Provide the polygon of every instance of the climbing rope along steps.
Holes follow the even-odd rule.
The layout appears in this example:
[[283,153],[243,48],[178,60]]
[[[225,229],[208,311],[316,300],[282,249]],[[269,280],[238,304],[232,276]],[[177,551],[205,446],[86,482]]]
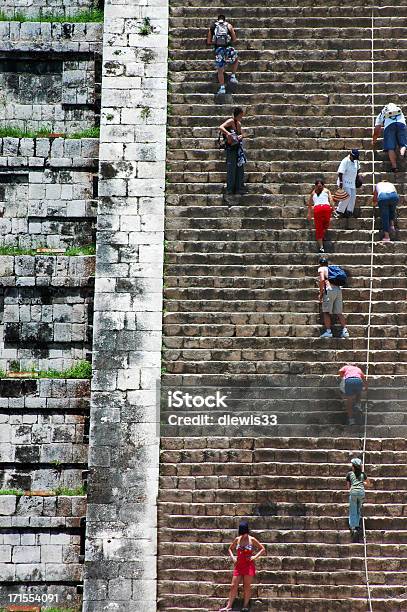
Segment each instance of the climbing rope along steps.
[[[367,334],[366,363],[366,375],[367,381],[369,376],[370,356],[371,325],[372,305],[374,261],[375,216],[373,211],[372,218],[370,265],[369,296]],[[374,39],[375,17],[375,7],[373,3],[371,14],[371,100],[372,128],[374,128],[375,120],[375,102],[374,79]],[[369,576],[367,547],[365,523],[365,519],[363,515],[362,520],[363,534],[365,577],[366,581],[368,606],[369,612],[373,612]],[[365,458],[367,435],[368,409],[368,394],[365,401],[364,420],[364,431],[362,456],[363,470],[365,463]],[[375,176],[375,154],[373,146],[372,149],[372,182],[373,190],[376,183]]]

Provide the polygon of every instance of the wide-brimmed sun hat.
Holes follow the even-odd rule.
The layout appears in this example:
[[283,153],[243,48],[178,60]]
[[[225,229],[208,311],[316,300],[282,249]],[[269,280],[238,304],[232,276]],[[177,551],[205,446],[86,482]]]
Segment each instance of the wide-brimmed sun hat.
[[338,188],[333,195],[333,199],[335,202],[339,202],[347,199],[350,197],[349,195],[344,189]]

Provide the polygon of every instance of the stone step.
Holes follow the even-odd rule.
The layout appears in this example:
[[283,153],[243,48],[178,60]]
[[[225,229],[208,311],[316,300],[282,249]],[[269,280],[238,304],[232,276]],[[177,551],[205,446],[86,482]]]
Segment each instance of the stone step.
[[[161,437],[160,442],[161,449],[165,449],[169,451],[188,450],[181,455],[175,454],[166,456],[162,463],[168,463],[168,457],[177,457],[174,463],[186,461],[189,453],[197,452],[198,462],[211,462],[211,457],[217,457],[210,452],[204,455],[204,449],[230,450],[231,456],[237,457],[234,453],[238,451],[239,455],[243,452],[251,451],[255,449],[284,449],[311,450],[316,451],[333,449],[354,451],[362,448],[354,438],[344,439],[336,436],[324,437],[300,437],[293,440],[286,437],[229,437],[225,438],[216,436],[208,439],[192,438],[179,439],[170,437]],[[388,451],[407,451],[407,440],[403,438],[392,438],[388,439],[384,438],[380,439],[366,439],[366,450],[375,452]],[[261,384],[261,379],[252,377],[252,381]],[[212,377],[213,385],[217,379]],[[170,378],[165,375],[164,380]],[[400,379],[401,386],[404,379]],[[208,385],[210,379],[206,379]]]
[[[301,593],[289,594],[285,593],[262,600],[257,599],[251,605],[252,612],[326,612],[327,607],[325,595],[305,596]],[[165,612],[208,612],[208,610],[218,610],[225,605],[227,597],[209,597],[205,595],[193,597],[189,595],[175,595],[165,594]],[[329,612],[365,612],[367,608],[366,594],[359,597],[355,594],[350,594],[348,598],[345,593],[343,599],[340,592],[337,596],[329,597]],[[403,607],[394,608],[394,606],[405,606],[407,599],[402,596],[389,599],[384,599],[379,595],[372,599],[373,606],[378,606],[379,612],[396,612]],[[242,601],[239,607],[233,607],[234,611],[241,610]]]
[[[326,571],[364,571],[364,558],[357,556],[352,556],[348,558],[306,557],[294,557],[273,555],[262,558],[262,572],[266,572],[265,567],[270,571],[296,571],[307,570],[316,574]],[[186,556],[164,555],[158,560],[159,571],[163,573],[176,567],[180,570],[200,570],[204,567],[208,571],[228,572],[230,568],[230,562],[228,558],[213,556],[204,557],[196,556]],[[390,572],[405,571],[407,564],[407,559],[393,558],[381,558],[369,557],[369,570],[374,571],[385,571]],[[221,574],[218,574],[217,581],[221,580]]]
[[[193,240],[179,240],[169,242],[167,252],[168,256],[173,255],[181,256],[185,254],[208,254],[212,256],[217,254],[236,255],[240,253],[270,255],[271,257],[285,254],[304,255],[315,253],[315,245],[312,240],[306,241],[275,241],[237,240],[233,241],[215,240],[202,242]],[[338,260],[342,255],[352,254],[370,256],[372,242],[359,240],[354,242],[340,241],[333,245],[333,248],[327,248],[327,254],[334,252]],[[378,255],[398,255],[405,256],[405,242],[394,241],[387,244],[379,243],[375,244]]]
[[[268,228],[281,227],[293,228],[302,227],[306,224],[305,211],[306,196],[302,193],[300,196],[287,193],[266,193],[262,195],[249,192],[239,197],[224,196],[220,193],[204,194],[194,194],[194,201],[188,209],[185,205],[190,196],[181,193],[176,195],[168,195],[168,216],[166,223],[174,223],[174,219],[201,219],[209,223],[213,223],[212,219],[229,220],[232,225],[237,220],[251,219],[251,223],[256,218],[261,222],[268,221]],[[374,213],[368,195],[360,194],[357,199],[361,206],[361,219],[350,218],[338,220],[338,227],[345,229],[371,229]],[[405,220],[407,210],[402,200],[397,210],[398,222]]]
[[[248,100],[255,101],[259,95],[263,96],[274,95],[316,95],[316,84],[312,82],[307,83],[295,82],[295,78],[290,81],[283,84],[278,81],[266,80],[262,82],[257,79],[250,81],[247,74],[244,74],[244,64],[242,64],[242,73],[238,73],[239,85],[235,89],[235,93],[244,94],[248,96]],[[182,72],[170,82],[170,96],[182,94],[186,95],[214,93],[214,86],[217,82],[216,73],[201,75],[200,80],[198,73],[193,81],[188,80]],[[360,95],[367,96],[366,90],[366,86],[361,83],[356,82],[351,84],[343,81],[338,81],[335,85],[335,96],[344,95],[352,95],[356,96]],[[317,95],[328,95],[332,94],[332,83],[328,78],[328,82],[318,84]],[[394,83],[393,87],[400,87],[403,85]],[[260,49],[258,53],[264,53]],[[367,104],[371,100],[370,95]],[[375,94],[378,90],[379,89],[375,89]],[[226,73],[228,82],[228,73]],[[231,88],[234,85],[229,84]]]
[[[242,488],[250,496],[254,492],[273,491],[276,497],[280,494],[276,491],[294,490],[296,486],[305,496],[309,494],[316,495],[320,490],[322,495],[327,495],[327,502],[332,488],[340,490],[344,482],[344,474],[346,470],[343,465],[338,464],[337,472],[328,476],[318,476],[307,474],[283,474],[271,475],[263,474],[259,476],[255,475],[245,476],[239,475],[232,479],[228,475],[222,476],[160,476],[160,483],[161,494],[183,498],[187,500],[199,500],[202,496],[206,496],[209,502],[224,499],[230,492],[232,502]],[[407,489],[407,466],[398,465],[393,477],[384,478],[376,474],[374,476],[374,484],[375,492],[380,494],[382,490],[392,493],[395,488],[399,494]],[[339,499],[343,500],[347,498],[347,490],[339,493]],[[372,499],[369,492],[368,501]],[[202,538],[207,537],[203,533]],[[207,536],[211,538],[211,533]]]
[[[307,88],[311,83],[315,87],[319,86],[323,72],[323,67],[315,65],[306,74],[300,70],[291,70],[276,72],[267,69],[263,70],[259,69],[251,73],[244,64],[239,69],[239,82],[254,83],[278,83],[284,93],[284,83],[293,83],[304,84]],[[352,79],[348,78],[350,74],[347,70],[342,72],[335,71],[324,74],[324,82],[333,84],[336,88],[337,84],[347,86],[350,82],[354,85],[360,85],[359,89],[360,93],[366,93],[366,87],[371,87],[371,66],[364,63],[362,70],[360,66],[358,72],[352,73]],[[189,82],[215,81],[215,69],[210,63],[210,56],[208,51],[207,61],[200,72],[193,67],[187,74],[182,64],[179,71],[170,71],[170,83],[190,81]],[[377,86],[379,93],[385,94],[386,77],[389,83],[402,83],[405,76],[405,70],[399,70],[396,65],[395,70],[389,71],[385,69],[381,71],[375,68],[375,93]],[[298,44],[294,37],[293,39],[266,40],[258,40],[251,43],[251,48],[273,50],[277,48],[284,48],[287,43],[289,48],[293,41]],[[307,41],[301,43],[315,46],[315,38]],[[202,39],[196,39],[196,44],[202,49]],[[349,47],[349,40],[342,43]],[[381,110],[376,107],[377,113]],[[377,52],[382,54],[382,49]],[[398,88],[397,92],[403,90]]]
[[[282,265],[287,264],[287,258],[291,265],[318,265],[319,253],[305,252],[300,253],[288,251],[284,253],[278,253],[248,252],[244,253],[200,252],[167,253],[165,264],[186,265],[190,264],[215,266],[220,264],[225,265],[240,265],[244,263],[248,265]],[[392,243],[386,244],[376,243],[375,262],[377,266],[390,265],[394,260],[394,253],[397,252],[397,261],[399,265],[405,265],[407,257],[402,250],[403,243]],[[354,263],[355,258],[353,253],[335,252],[334,257],[329,251],[324,255],[345,267],[349,264]],[[361,265],[367,265],[371,262],[367,243],[360,243],[367,251],[358,253],[358,260]],[[286,257],[289,252],[289,258]]]
[[[219,353],[216,360],[213,351],[200,352],[184,351],[181,356],[179,351],[166,351],[164,357],[166,364],[166,371],[171,374],[212,374],[216,373],[224,375],[236,374],[245,375],[253,374],[262,375],[285,374],[311,375],[334,374],[338,371],[336,363],[316,362],[310,362],[309,358],[314,355],[305,355],[306,361],[292,361],[292,353],[285,355],[290,361],[270,359],[270,361],[257,359],[253,360],[248,359],[244,360],[235,359],[241,355],[236,355],[234,360],[230,360],[233,356],[224,351],[222,356],[226,359],[221,361]],[[373,361],[370,366],[370,373],[376,375],[399,375],[403,376],[407,375],[407,366],[403,363],[395,363],[390,360],[385,362]],[[330,360],[337,359],[342,362],[354,361],[352,351],[339,353],[333,350],[327,352],[326,358]],[[359,355],[362,359],[362,364],[365,360],[366,353]]]
[[[285,570],[281,571],[265,568],[268,564],[263,560],[258,564],[262,567],[256,571],[256,583],[258,591],[269,585],[301,585],[305,584],[310,587],[314,585],[361,585],[361,572],[365,572],[363,567],[357,570],[332,570],[328,568],[326,571],[312,572],[305,570]],[[230,585],[229,568],[221,568],[221,575],[218,579],[218,570],[178,569],[161,570],[163,584],[173,581],[190,584],[190,588],[196,587],[198,589],[204,581],[208,583]],[[395,571],[383,571],[386,566],[383,562],[383,568],[375,573],[372,569],[368,576],[371,584],[379,584],[385,587],[399,584],[406,576],[407,572]],[[192,585],[193,581],[197,584]]]
[[[173,462],[171,451],[162,451],[162,461],[169,457],[169,461],[162,466],[161,477],[172,477],[177,484],[181,478],[186,486],[192,479],[205,485],[208,478],[208,488],[213,477],[216,483],[235,477],[238,482],[240,477],[276,474],[280,476],[321,476],[321,463],[324,463],[324,472],[329,483],[328,476],[340,477],[343,484],[343,475],[348,467],[351,459],[356,453],[347,450],[339,451],[302,451],[301,449],[285,450],[264,449],[263,453],[259,450],[248,456],[257,462],[254,464],[250,463],[242,465],[232,461],[233,457],[228,456],[226,452],[216,451],[221,457],[226,457],[227,461],[222,467],[214,461],[205,462],[205,470],[199,462],[188,463],[184,461],[179,464]],[[406,474],[405,453],[399,451],[400,457],[393,451],[369,451],[365,456],[365,465],[370,478],[383,477],[392,478],[393,476]],[[168,523],[164,519],[164,523],[174,527],[189,526],[193,525],[197,528],[204,528],[205,519],[198,517],[187,517],[185,521]],[[215,528],[232,528],[229,519],[220,517]],[[256,529],[270,525],[256,520]],[[324,523],[324,528],[328,528],[330,523]],[[380,523],[368,523],[372,527]],[[405,523],[397,522],[400,528]],[[383,462],[376,466],[375,461]],[[297,461],[301,461],[301,465],[297,465]],[[309,521],[314,518],[308,517]]]
[[[271,477],[267,480],[277,488],[270,491],[269,487],[263,488],[245,489],[244,502],[242,502],[241,491],[237,489],[178,489],[163,489],[160,493],[160,503],[177,502],[184,505],[185,510],[189,504],[203,503],[207,505],[207,509],[214,504],[236,504],[236,514],[239,510],[242,516],[250,512],[247,508],[252,504],[263,504],[278,500],[279,507],[282,502],[294,504],[298,503],[307,504],[326,504],[325,516],[338,516],[328,504],[342,504],[346,507],[348,496],[344,486],[344,475],[336,484],[339,490],[324,489],[325,482],[321,479],[321,489],[304,489],[296,488],[297,477],[286,477],[280,479]],[[382,482],[383,490],[370,489],[364,506],[366,509],[365,516],[371,516],[370,510],[374,511],[376,516],[404,516],[407,509],[400,511],[400,503],[406,489],[406,479],[400,479],[400,489],[387,490],[387,486],[392,480],[388,478],[388,482]],[[306,485],[309,478],[300,479],[301,485]],[[389,503],[388,510],[377,506]],[[249,477],[241,477],[242,482],[251,478]],[[176,513],[183,514],[177,508]],[[226,510],[221,514],[227,514]],[[284,480],[286,484],[284,489]]]
[[[170,272],[175,273],[176,269],[168,267],[166,278],[166,284],[167,288],[191,288],[195,287],[216,288],[263,289],[280,289],[283,285],[289,290],[295,290],[302,289],[307,290],[316,288],[318,283],[315,277],[299,278],[289,278],[261,276],[256,277],[229,276],[227,266],[221,269],[223,276],[218,276],[212,272],[211,277],[204,274],[193,276],[187,269],[183,275],[181,270],[179,275],[170,276]],[[407,283],[407,279],[402,277],[378,277],[373,279],[373,288],[377,291],[384,289],[405,289]],[[353,289],[369,288],[370,284],[370,278],[352,276],[349,283]]]
[[[293,561],[299,557],[312,560],[320,557],[339,560],[364,558],[363,546],[360,544],[354,544],[349,542],[346,544],[314,544],[292,543],[273,543],[273,557],[285,557]],[[178,556],[182,562],[192,557],[216,557],[222,560],[222,554],[218,555],[214,555],[214,548],[211,544],[162,542],[162,557],[171,556]],[[395,558],[406,560],[405,547],[392,544],[371,544],[367,539],[367,552],[369,557],[377,557],[385,559]],[[235,520],[240,520],[236,516]]]
[[[304,128],[310,127],[315,129],[315,113],[319,112],[318,128],[323,129],[331,128],[339,130],[338,134],[346,129],[353,129],[353,134],[360,133],[362,138],[368,138],[371,133],[371,121],[370,116],[366,114],[366,107],[359,107],[359,114],[347,115],[343,112],[347,107],[336,107],[336,115],[332,108],[329,115],[323,112],[327,108],[320,108],[308,109],[308,114],[303,114],[304,106],[297,106],[295,110],[301,114],[292,113],[290,121],[293,125],[300,125]],[[171,109],[172,113],[168,119],[168,128],[177,127],[177,134],[181,133],[182,128],[187,127],[190,134],[192,129],[207,128],[216,129],[225,119],[225,107],[220,104],[216,106],[208,107],[206,105],[196,108],[192,105],[185,108]],[[262,128],[270,122],[270,114],[263,114],[259,112],[254,115],[248,115],[245,120],[244,127],[247,130],[251,128]],[[287,105],[273,108],[268,107],[268,112],[273,111],[273,125],[279,128],[287,128],[287,118],[285,113]]]
[[[302,79],[309,81],[306,75],[307,71],[322,75],[324,72],[336,73],[334,72],[347,73],[348,77],[354,72],[371,73],[371,64],[370,59],[360,60],[319,60],[306,59],[300,60],[269,60],[265,59],[255,60],[248,59],[244,65],[245,71],[250,72],[266,73],[271,70],[275,75],[279,73],[302,73]],[[200,72],[200,78],[205,71],[208,75],[213,72],[213,56],[208,50],[206,59],[190,59],[184,60],[170,59],[169,64],[170,71],[183,71]],[[383,73],[392,71],[392,60],[388,60],[380,58],[375,61],[375,69]],[[332,31],[328,28],[321,28],[320,33],[317,29],[309,30],[310,34],[309,38],[315,39],[317,35],[329,36]],[[407,61],[399,59],[397,65],[397,80],[407,70]],[[277,27],[275,30],[264,31],[264,36],[259,38],[272,39],[281,35]],[[184,30],[179,30],[179,35],[186,38],[200,32]],[[287,34],[294,38],[298,37],[300,30],[287,30]],[[356,114],[356,109],[346,109],[344,104],[344,115]],[[387,29],[383,34],[393,36],[393,30]],[[351,32],[355,36],[360,35],[360,29]],[[351,33],[349,29],[344,31],[347,34]],[[344,38],[351,38],[351,36],[344,36]]]
[[[162,388],[171,388],[175,386],[190,387],[194,388],[198,387],[203,388],[210,387],[225,389],[229,387],[239,389],[259,388],[260,392],[272,397],[274,393],[281,393],[281,389],[290,388],[306,388],[305,394],[313,394],[316,389],[338,389],[338,372],[318,374],[287,373],[266,374],[262,376],[254,374],[230,374],[223,376],[221,382],[215,374],[187,374],[189,375],[165,373],[162,378]],[[384,390],[388,389],[395,393],[395,398],[400,397],[400,389],[404,389],[406,382],[406,377],[401,375],[384,374],[376,375],[369,370],[369,385],[381,394]],[[240,437],[237,441],[232,437],[231,443],[241,445]],[[277,448],[281,448],[274,438],[270,446],[277,444]],[[264,446],[263,437],[258,440],[262,448]],[[302,439],[301,443],[307,445],[303,448],[308,448],[307,440]],[[172,441],[171,448],[182,448],[173,445],[176,441]],[[377,445],[377,441],[372,439],[371,444]],[[206,447],[205,439],[200,444]],[[314,439],[311,447],[316,448]],[[168,443],[167,439],[163,437],[164,443]],[[281,442],[285,445],[287,440]],[[225,441],[223,441],[223,447],[225,447]],[[400,445],[400,440],[396,443]],[[215,441],[216,445],[220,441]]]
[[[216,311],[187,312],[169,311],[164,312],[164,319],[166,323],[193,325],[193,326],[206,325],[214,326],[219,325],[232,325],[242,335],[246,335],[246,326],[251,331],[255,325],[256,335],[260,336],[267,335],[276,325],[275,332],[278,338],[282,335],[297,335],[301,337],[301,325],[307,329],[312,326],[320,330],[320,319],[317,313],[254,312],[250,311],[235,313]],[[366,314],[353,313],[349,321],[349,329],[352,330],[355,325],[363,326],[365,330],[367,325]],[[407,316],[395,312],[392,316],[392,322],[395,327],[394,338],[401,335],[397,330],[397,326],[403,326],[407,324]],[[381,326],[388,323],[388,314],[378,312],[373,314],[371,322],[373,326]],[[353,336],[361,337],[356,328]],[[285,334],[285,326],[289,326],[289,333]],[[311,334],[312,337],[317,334]],[[281,325],[281,333],[279,330]]]
[[[217,299],[215,295],[206,299],[202,295],[201,299],[183,299],[165,300],[165,307],[167,311],[182,312],[231,312],[235,313],[258,312],[267,312],[290,313],[294,312],[311,313],[319,317],[319,304],[316,296],[310,297],[308,301],[301,301],[300,296],[292,295],[292,300],[286,299],[290,292],[286,291],[283,297],[276,296],[261,300],[259,294],[251,299],[240,299],[234,298],[232,302],[224,293],[224,299]],[[407,314],[405,301],[395,302],[383,302],[379,300],[372,302],[371,310],[374,314],[389,313]],[[350,301],[347,297],[346,293],[351,290],[345,288],[346,313],[350,315],[354,313],[368,313],[369,309],[368,297],[365,302],[355,301]],[[300,309],[298,303],[302,304]]]
[[[311,232],[311,225],[301,212],[305,213],[305,208],[298,207],[301,211],[298,218],[293,217],[273,218],[264,213],[264,217],[234,216],[227,216],[225,208],[221,209],[218,216],[210,216],[206,217],[199,216],[202,212],[196,206],[196,216],[182,216],[182,211],[167,207],[169,216],[165,224],[166,235],[174,235],[174,230],[184,230],[186,236],[186,230],[236,231],[240,230],[257,232],[266,231],[267,238],[269,233],[277,231],[284,237],[285,232],[303,230]],[[369,233],[372,229],[372,208],[367,206],[360,209],[360,214],[357,218],[339,219],[331,218],[331,236],[338,235],[344,239],[350,237],[355,239],[360,236],[366,240]],[[407,218],[404,218],[404,209],[402,217],[398,216],[396,223],[398,230],[407,230]],[[379,220],[375,226],[376,231],[380,224]],[[359,195],[358,206],[362,203]],[[287,206],[285,213],[289,211]],[[289,232],[289,236],[294,235]]]
[[[310,304],[313,312],[318,309],[318,303],[314,309],[318,293],[315,283],[313,288],[302,287],[293,289],[268,288],[264,289],[210,287],[168,288],[164,291],[165,298],[169,303],[173,300],[188,301],[200,301],[205,300],[228,301],[231,305],[235,302],[242,304],[247,301],[257,300],[261,302],[269,300],[273,302],[273,310],[283,301],[295,302],[298,310],[298,302],[306,305],[304,310],[308,313]],[[349,286],[343,289],[345,302],[368,302],[371,297],[376,312],[379,305],[386,301],[385,311],[389,312],[389,306],[398,306],[397,312],[407,312],[399,302],[405,301],[407,294],[406,289],[401,288],[379,289],[374,288],[371,293],[368,288],[362,289]]]
[[[253,588],[253,596],[267,599],[285,597],[300,597],[305,599],[315,597],[324,598],[328,601],[342,596],[349,599],[354,598],[363,598],[366,594],[366,587],[363,583],[363,573],[357,584],[319,585],[307,584],[278,585],[256,584]],[[173,598],[177,598],[183,595],[187,596],[189,604],[199,603],[203,597],[222,597],[226,600],[230,588],[230,584],[219,585],[209,582],[201,581],[199,585],[200,594],[196,596],[196,584],[189,582],[160,581],[158,591],[160,595],[167,592],[174,593]],[[371,590],[373,597],[385,597],[390,601],[394,598],[402,598],[406,595],[404,586],[373,584]]]
[[[294,8],[317,7],[324,11],[327,6],[326,0],[317,0],[314,2],[311,0],[290,0],[289,6]],[[171,5],[173,7],[182,7],[182,11],[186,7],[200,8],[202,5],[202,0],[172,0]],[[236,10],[240,8],[253,7],[259,7],[259,0],[236,0],[236,1],[231,9]],[[355,5],[349,0],[345,0],[341,5],[346,13],[351,8]],[[282,5],[274,0],[269,4],[267,5],[272,16],[274,8],[282,6]],[[393,6],[398,7],[400,6],[394,0],[388,0],[385,5],[389,7]],[[357,3],[356,6],[360,6]],[[215,14],[217,9],[215,8]],[[376,7],[375,10],[379,10]]]
[[[281,243],[291,242],[296,243],[312,242],[315,238],[315,229],[304,219],[305,223],[308,223],[308,228],[284,229],[272,230],[274,229],[248,228],[236,229],[230,228],[226,229],[206,228],[166,229],[166,238],[170,243],[168,250],[174,245],[174,250],[181,243],[187,242],[206,243],[243,243],[247,242],[250,246],[253,242],[270,243],[268,242]],[[368,243],[370,248],[371,236],[371,228],[365,229],[344,230],[340,227],[341,219],[338,223],[332,218],[332,226],[326,235],[326,240],[335,243],[335,248],[340,250],[345,242],[360,243]],[[407,229],[397,229],[397,242],[407,242]]]
[[[251,18],[267,19],[281,17],[297,17],[302,16],[307,18],[315,16],[315,6],[305,6],[303,1],[299,6],[294,3],[290,3],[290,6],[275,6],[267,4],[267,7],[250,3],[246,6],[233,5],[228,12],[228,18],[237,25],[242,19]],[[340,7],[328,5],[321,7],[320,11],[325,16],[334,16],[338,18],[355,16],[359,17],[363,16],[370,17],[370,6],[355,3],[357,4],[345,7],[341,3]],[[171,2],[170,13],[171,17],[192,18],[204,18],[208,21],[208,8],[198,5],[179,6]],[[405,12],[405,7],[399,5],[396,16],[394,7],[387,5],[382,7],[379,6],[375,7],[375,16],[380,17],[390,17],[395,18],[398,22]]]
[[[163,347],[167,349],[193,349],[202,350],[209,349],[213,351],[221,350],[264,351],[281,349],[291,353],[291,351],[320,351],[326,349],[326,339],[317,337],[264,337],[209,337],[201,336],[197,337],[173,336],[164,340]],[[407,338],[396,338],[392,336],[386,339],[385,352],[407,351]],[[360,351],[365,352],[367,348],[367,339],[352,336],[346,340],[346,351]],[[383,357],[383,337],[371,338],[370,349],[379,357]]]

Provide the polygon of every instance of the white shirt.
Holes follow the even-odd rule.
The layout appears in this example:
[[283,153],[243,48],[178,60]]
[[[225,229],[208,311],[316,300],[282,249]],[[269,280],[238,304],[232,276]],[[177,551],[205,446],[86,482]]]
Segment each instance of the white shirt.
[[378,196],[383,193],[397,193],[395,186],[390,182],[386,181],[377,182],[376,189]]
[[384,130],[385,129],[390,125],[394,123],[401,123],[405,125],[406,125],[406,120],[403,113],[402,112],[398,115],[396,117],[390,118],[385,118],[384,113],[384,107],[381,112],[379,114],[376,119],[375,125],[378,126],[384,126]]
[[[355,182],[357,174],[360,168],[360,164],[359,160],[355,160],[352,162],[349,155],[342,160],[340,164],[337,172],[343,175],[343,181],[342,179],[344,189],[355,189]],[[337,182],[338,186],[340,182],[339,177]]]
[[328,191],[325,187],[322,192],[320,194],[314,193],[313,196],[313,202],[314,206],[323,205],[328,205],[330,204],[329,199],[329,193]]

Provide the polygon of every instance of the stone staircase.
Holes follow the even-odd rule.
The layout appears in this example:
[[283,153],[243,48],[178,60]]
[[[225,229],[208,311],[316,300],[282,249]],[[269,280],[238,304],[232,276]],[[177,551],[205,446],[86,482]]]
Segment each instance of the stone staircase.
[[[351,543],[347,522],[347,496],[345,483],[350,457],[361,454],[360,440],[340,438],[264,438],[216,438],[162,438],[159,519],[159,582],[160,609],[169,612],[217,610],[226,601],[231,575],[231,564],[226,550],[235,536],[241,517],[247,517],[255,535],[266,545],[267,556],[258,562],[251,610],[259,611],[350,612],[367,610],[363,544]],[[400,612],[406,609],[407,527],[404,502],[407,479],[407,444],[405,440],[378,439],[367,441],[366,468],[375,485],[367,493],[364,511],[366,519],[368,565],[374,611]]]
[[[226,13],[237,30],[240,59],[238,87],[227,85],[227,96],[215,96],[217,85],[212,52],[203,45],[208,22],[217,15],[218,5],[172,0],[170,23],[170,69],[167,165],[164,349],[165,387],[246,389],[241,399],[278,415],[278,426],[264,435],[241,429],[233,435],[254,437],[228,440],[230,429],[174,429],[162,443],[160,514],[159,583],[162,610],[214,610],[226,597],[231,572],[226,552],[241,516],[248,516],[262,540],[270,543],[267,559],[260,562],[253,610],[367,610],[362,545],[351,544],[347,530],[344,476],[351,451],[361,450],[362,427],[347,428],[335,373],[345,361],[366,362],[372,216],[371,87],[371,7],[346,1],[331,7],[323,0],[289,2],[290,6],[237,1]],[[406,251],[407,209],[402,196],[398,211],[397,240],[389,245],[378,244],[379,228],[376,223],[371,336],[367,471],[378,479],[366,505],[370,578],[375,611],[400,612],[407,607],[403,562],[407,552],[403,540],[403,495],[398,466],[407,431],[405,385],[406,377]],[[358,195],[359,218],[332,221],[326,247],[328,258],[349,270],[352,279],[343,294],[351,339],[326,341],[318,337],[321,331],[316,278],[318,258],[313,228],[307,223],[305,202],[315,178],[323,176],[329,188],[334,187],[338,163],[351,147],[360,147],[364,184]],[[375,10],[374,98],[376,114],[390,98],[405,106],[404,85],[407,9],[391,1]],[[246,196],[225,196],[225,154],[216,148],[217,128],[236,105],[246,110],[243,126],[247,134]],[[380,149],[375,154],[376,175],[390,178],[403,196],[405,173],[387,177],[388,159]],[[258,518],[258,505],[271,504],[273,511]],[[286,445],[277,460],[273,454],[280,443]],[[236,413],[247,411],[247,406],[235,405]],[[249,447],[247,460],[240,448]],[[255,449],[265,449],[261,460]]]
[[[170,109],[167,159],[166,270],[164,358],[167,384],[210,384],[215,379],[228,385],[258,375],[326,375],[323,385],[332,385],[339,365],[348,360],[366,362],[372,216],[371,91],[371,8],[346,3],[340,8],[318,3],[319,15],[305,2],[292,4],[283,18],[280,8],[237,4],[227,17],[238,28],[240,60],[239,85],[224,96],[213,96],[217,88],[211,52],[202,46],[202,34],[209,20],[208,10],[195,2],[185,7],[173,1],[171,13]],[[351,339],[328,342],[318,338],[321,329],[316,276],[318,261],[314,232],[306,220],[305,201],[315,178],[321,175],[333,189],[338,163],[351,147],[361,148],[364,185],[358,197],[359,219],[333,220],[327,243],[327,253],[333,262],[346,267],[352,279],[343,296]],[[389,245],[375,244],[370,374],[381,380],[397,376],[404,385],[405,365],[406,286],[405,261],[406,208],[403,197],[399,210],[397,241]],[[391,5],[376,10],[375,49],[375,103],[377,112],[388,99],[386,82],[391,76],[397,102],[403,103],[403,45],[407,31],[403,26],[403,8],[398,22]],[[225,168],[224,153],[216,148],[217,127],[236,104],[247,109],[244,124],[248,134],[247,195],[234,197],[224,195]],[[379,177],[389,166],[382,151],[376,153],[376,172]],[[334,391],[335,398],[324,409],[338,411],[339,395]],[[395,180],[402,195],[404,176],[401,172]]]

